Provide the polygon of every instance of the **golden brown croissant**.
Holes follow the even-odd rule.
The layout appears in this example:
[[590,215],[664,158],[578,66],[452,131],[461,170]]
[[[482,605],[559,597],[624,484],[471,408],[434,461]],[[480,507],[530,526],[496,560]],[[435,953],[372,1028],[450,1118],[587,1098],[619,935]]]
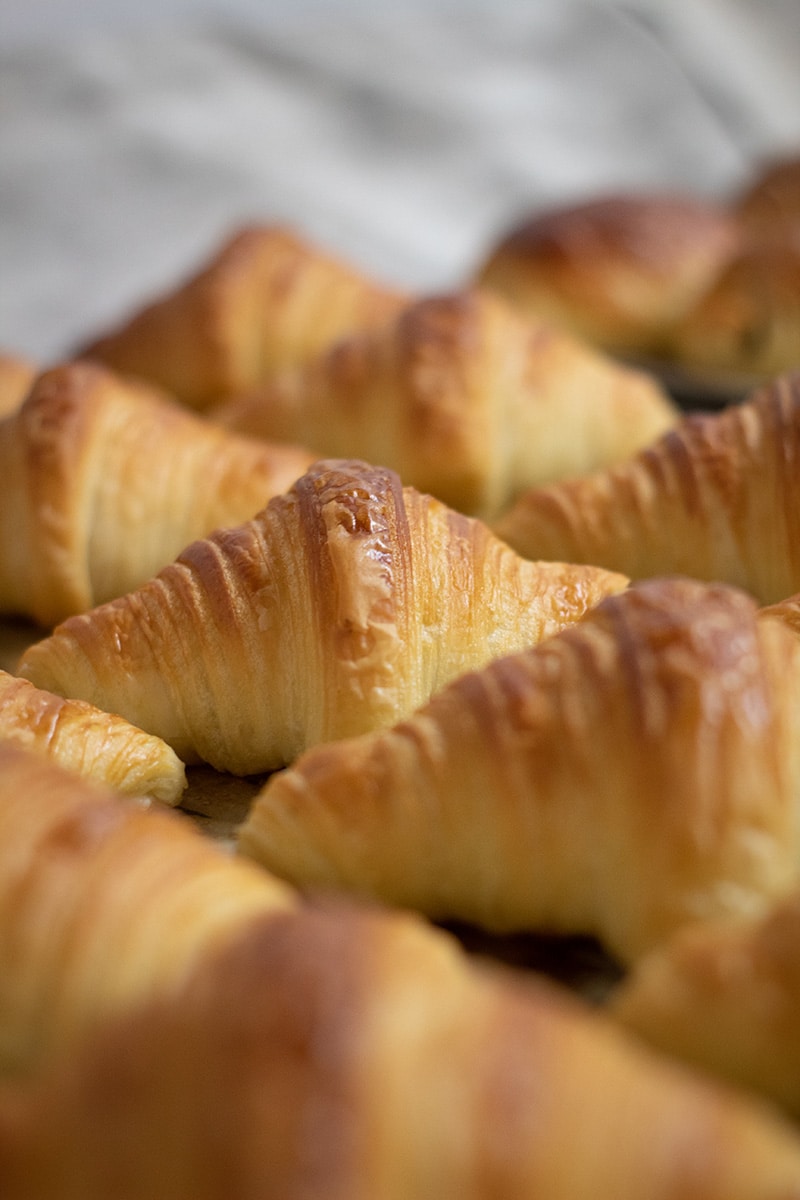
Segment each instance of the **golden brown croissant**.
[[36,375],[35,367],[26,360],[14,355],[0,353],[0,418],[17,409],[22,402]]
[[311,357],[345,333],[383,323],[405,303],[406,295],[375,283],[287,229],[267,226],[242,229],[225,242],[203,268],[179,287],[146,306],[122,326],[83,349],[83,354],[100,360],[122,372],[155,382],[193,408],[203,409],[227,395],[253,388],[281,369]]
[[87,780],[9,742],[1,742],[0,753],[0,1071],[24,1072],[108,1015],[175,988],[195,964],[255,917],[295,903],[290,890],[264,872],[232,857],[200,833],[185,816],[169,810],[150,808]]
[[222,525],[239,523],[256,513],[270,497],[286,489],[315,457],[309,452],[293,446],[271,446],[235,436],[138,385],[126,383],[107,370],[88,363],[70,363],[41,374],[22,406],[0,424],[0,474],[4,490],[0,516],[0,611],[24,614],[45,625],[132,589],[170,561],[190,541]]
[[788,238],[748,245],[732,258],[694,305],[687,310],[670,334],[669,353],[674,362],[708,371],[730,371],[753,377],[766,377],[800,367],[800,229],[799,225],[794,240]]
[[524,929],[596,934],[619,960],[631,960],[687,921],[724,914],[758,912],[800,878],[800,643],[776,621],[758,621],[753,599],[736,589],[679,579],[650,581],[603,601],[577,623],[541,644],[457,679],[406,721],[387,731],[314,749],[265,782],[239,832],[239,848],[294,884],[340,888],[420,910],[432,916],[467,920],[497,930]]
[[497,296],[473,291],[428,298],[408,306],[387,327],[343,340],[317,360],[221,407],[211,415],[232,429],[273,440],[310,441],[323,455],[357,457],[393,467],[407,484],[429,492],[460,511],[482,515],[496,514],[523,488],[623,460],[677,423],[678,411],[650,376],[617,363],[577,339],[539,320],[524,318]]
[[178,804],[186,785],[186,774],[183,764],[165,742],[136,728],[120,717],[102,711],[80,700],[64,700],[4,671],[0,671],[0,742],[11,741],[44,755],[64,767],[102,783],[123,794],[146,797],[168,804]]
[[796,891],[758,918],[703,923],[684,930],[642,960],[613,1000],[615,1015],[631,1029],[667,1052],[737,1084],[760,1091],[787,1108],[795,1118],[800,1117],[800,891]]
[[608,1021],[553,987],[477,970],[443,937],[406,916],[315,908],[272,916],[198,968],[176,994],[106,1026],[22,1093],[5,1092],[0,1103],[0,1195],[11,1200],[250,1200],[633,1200],[790,1200],[800,1190],[800,1143],[795,1129],[768,1109],[644,1051]]
[[676,573],[742,586],[767,604],[800,592],[800,477],[796,465],[800,456],[800,374],[779,378],[755,393],[749,401],[714,414],[691,414],[674,430],[624,464],[588,476],[528,491],[495,524],[495,532],[521,553],[532,558],[556,557],[568,561],[598,563],[636,578]]
[[752,236],[774,240],[794,235],[800,226],[800,156],[793,155],[777,158],[762,164],[754,176],[734,199],[732,208]]
[[627,585],[626,578],[598,569],[526,562],[493,536],[487,527],[410,488],[403,488],[396,473],[357,462],[322,460],[250,522],[194,543],[156,577],[129,595],[66,622],[24,656],[17,673],[56,693],[83,698],[167,740],[187,763],[199,758],[220,769],[247,775],[284,765],[311,744],[391,724],[413,709],[452,677],[497,655],[533,643],[579,617],[600,598]]
[[550,318],[612,352],[647,356],[660,354],[672,325],[701,295],[740,243],[741,233],[736,218],[721,205],[677,195],[618,195],[601,196],[578,204],[554,208],[526,220],[499,241],[476,274],[477,281],[500,292],[524,310]]

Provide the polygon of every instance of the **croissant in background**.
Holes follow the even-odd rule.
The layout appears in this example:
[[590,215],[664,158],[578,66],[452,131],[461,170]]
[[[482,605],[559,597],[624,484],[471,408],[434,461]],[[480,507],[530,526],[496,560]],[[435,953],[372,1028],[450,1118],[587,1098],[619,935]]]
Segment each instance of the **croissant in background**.
[[293,446],[260,444],[234,435],[173,404],[143,386],[127,383],[105,369],[80,361],[59,366],[40,375],[22,406],[0,423],[0,478],[4,495],[0,507],[0,611],[28,616],[45,626],[130,590],[173,559],[190,541],[222,525],[235,524],[252,516],[274,495],[284,490],[313,462],[314,454]]
[[281,226],[243,228],[226,240],[197,274],[135,314],[118,329],[82,348],[81,354],[101,361],[118,370],[156,383],[194,409],[203,409],[224,397],[256,387],[278,371],[314,356],[345,333],[383,323],[406,302],[406,295],[378,284]]
[[734,199],[733,210],[752,236],[772,241],[781,240],[788,234],[793,238],[800,233],[800,156],[791,155],[763,163],[755,175]]
[[582,616],[599,598],[626,587],[626,578],[600,569],[525,562],[483,525],[402,484],[395,473],[359,462],[322,460],[250,522],[191,544],[174,562],[133,593],[66,622],[24,655],[17,673],[58,694],[83,698],[167,740],[186,762],[202,759],[221,770],[248,775],[286,764],[311,745],[394,723],[459,673],[498,655],[533,643]]
[[130,1008],[145,999],[174,990],[202,957],[213,952],[257,914],[269,914],[295,902],[290,890],[263,871],[231,856],[209,840],[185,816],[166,809],[151,808],[87,780],[7,741],[0,744],[0,1074],[22,1074],[64,1049],[104,1017]]
[[787,1200],[800,1189],[800,1147],[795,1130],[769,1110],[645,1052],[608,1021],[552,985],[488,972],[471,965],[450,939],[405,915],[314,906],[258,921],[216,956],[206,956],[175,992],[99,1029],[72,1057],[40,1075],[27,1090],[0,1096],[0,1190],[5,1200],[137,1200],[403,1200],[531,1200],[620,1200],[659,1196],[659,1200]]
[[680,195],[616,194],[553,208],[526,219],[499,240],[475,274],[475,281],[500,293],[526,312],[555,320],[595,344],[615,354],[656,358],[664,352],[673,325],[701,296],[741,243],[742,234],[738,220],[725,206]]
[[34,366],[23,358],[13,355],[0,353],[0,418],[4,417],[19,407],[33,383],[36,373]]
[[444,918],[457,918],[493,929],[595,934],[620,961],[630,962],[684,923],[726,914],[758,912],[800,879],[800,643],[781,623],[759,621],[753,599],[736,589],[678,579],[647,582],[601,602],[579,622],[539,645],[458,678],[406,721],[389,730],[315,749],[266,781],[239,832],[239,848],[297,886],[345,889]]
[[793,239],[758,240],[747,245],[729,261],[709,288],[675,325],[670,336],[670,356],[676,362],[708,371],[740,373],[757,379],[800,368],[800,218]]
[[178,804],[186,785],[186,774],[183,764],[165,742],[136,728],[120,717],[102,711],[80,700],[64,700],[0,669],[0,742],[12,741],[49,758],[61,766],[102,783],[123,794],[146,797],[167,804]]
[[800,592],[800,387],[800,374],[790,374],[762,387],[748,401],[714,414],[689,414],[676,428],[624,464],[584,477],[525,492],[495,524],[495,532],[524,556],[601,564],[635,579],[677,573],[708,580],[722,580],[750,591],[766,605]]
[[431,493],[457,510],[486,516],[498,513],[523,488],[623,460],[677,423],[678,411],[650,376],[623,366],[540,320],[522,317],[496,295],[474,291],[429,298],[409,305],[392,322],[376,330],[346,339],[301,369],[280,375],[270,386],[229,402],[210,415],[233,429],[272,440],[309,441],[325,456],[359,457],[395,468],[405,483]]

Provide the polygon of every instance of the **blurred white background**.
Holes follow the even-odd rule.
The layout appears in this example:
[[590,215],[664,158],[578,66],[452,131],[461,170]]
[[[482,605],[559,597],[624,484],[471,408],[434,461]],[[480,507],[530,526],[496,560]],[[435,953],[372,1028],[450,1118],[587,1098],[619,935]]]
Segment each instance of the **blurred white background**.
[[427,292],[459,284],[508,223],[540,206],[610,190],[659,189],[723,196],[738,188],[761,160],[800,149],[800,4],[795,0],[626,0],[413,0],[395,5],[359,0],[217,0],[22,0],[5,1],[0,17],[0,346],[45,360],[62,355],[198,265],[233,227],[250,220],[283,221],[386,281]]

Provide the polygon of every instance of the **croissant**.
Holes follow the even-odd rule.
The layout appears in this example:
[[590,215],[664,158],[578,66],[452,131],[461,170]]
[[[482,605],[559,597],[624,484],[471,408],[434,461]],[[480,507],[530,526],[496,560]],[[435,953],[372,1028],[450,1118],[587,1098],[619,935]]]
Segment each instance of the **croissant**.
[[765,377],[800,368],[800,222],[793,241],[790,237],[747,245],[731,259],[694,305],[685,312],[670,333],[670,356],[675,362],[709,371],[729,371],[752,377]]
[[0,742],[11,741],[43,754],[62,766],[103,783],[123,794],[144,796],[166,804],[177,804],[186,786],[186,773],[182,763],[166,743],[136,728],[120,717],[106,713],[80,700],[64,700],[0,669]]
[[105,1017],[176,988],[197,962],[259,914],[272,913],[295,902],[290,890],[261,870],[230,856],[195,828],[189,818],[168,809],[147,808],[7,741],[0,744],[0,1073],[24,1073],[66,1047]]
[[457,918],[499,931],[516,929],[595,934],[619,961],[630,962],[684,923],[717,915],[757,912],[793,885],[800,869],[800,760],[800,643],[778,621],[760,621],[752,598],[734,588],[677,579],[649,581],[602,601],[580,621],[539,645],[457,678],[410,718],[385,731],[310,750],[291,767],[266,780],[238,833],[239,850],[298,886],[345,889],[442,918]]
[[257,226],[241,229],[224,242],[197,274],[134,314],[117,329],[93,341],[80,352],[105,363],[123,373],[139,376],[159,385],[193,408],[203,409],[227,395],[255,387],[279,370],[309,358],[352,329],[371,327],[389,318],[407,301],[404,293],[377,284],[284,227]]
[[17,409],[22,402],[35,377],[36,372],[34,367],[26,360],[14,355],[0,353],[0,418]]
[[763,164],[734,199],[732,208],[752,236],[771,240],[796,235],[800,222],[800,157],[793,155],[776,158]]
[[672,431],[625,463],[588,476],[525,492],[494,524],[495,532],[524,556],[597,563],[636,578],[677,573],[739,585],[768,605],[800,592],[800,479],[796,467],[800,450],[800,374],[791,374],[759,389],[747,402],[713,414],[690,414]]
[[797,889],[762,916],[706,923],[680,931],[674,938],[644,957],[613,999],[613,1014],[631,1030],[663,1050],[741,1086],[762,1092],[798,1118],[800,1112],[800,893]]
[[0,611],[26,615],[44,626],[130,590],[173,559],[188,542],[224,524],[235,524],[254,515],[272,495],[282,491],[313,462],[313,454],[295,447],[261,445],[229,433],[140,386],[129,384],[102,368],[84,362],[61,365],[41,375],[20,408],[0,423],[0,474],[5,492],[0,510]]
[[23,656],[17,673],[58,694],[78,697],[117,713],[170,743],[186,763],[200,759],[230,773],[253,774],[286,764],[310,744],[392,724],[457,674],[496,655],[533,643],[581,616],[598,599],[627,585],[624,577],[598,569],[526,562],[493,536],[487,527],[400,483],[396,473],[357,462],[321,460],[252,521],[193,544],[155,578],[128,595],[67,621]]
[[619,355],[658,356],[664,351],[673,324],[695,303],[741,243],[742,233],[737,218],[721,205],[684,196],[616,194],[549,209],[523,221],[498,241],[475,274],[476,281],[501,293],[525,311],[553,319],[593,343]]
[[472,291],[429,298],[407,306],[394,321],[374,331],[346,338],[316,360],[212,411],[213,417],[234,430],[276,441],[310,440],[323,455],[365,458],[394,468],[406,483],[433,494],[459,511],[482,515],[496,514],[523,488],[625,459],[678,422],[678,410],[650,376],[622,365],[540,320],[523,318],[496,295]]
[[56,1063],[23,1092],[3,1094],[0,1106],[0,1192],[6,1200],[147,1200],[341,1200],[491,1200],[632,1200],[657,1196],[659,1200],[786,1200],[800,1189],[800,1143],[795,1129],[767,1108],[646,1053],[600,1015],[540,981],[522,982],[473,967],[448,940],[402,915],[312,907],[254,922],[240,938],[199,965],[176,994],[153,1002],[100,1029],[67,1061]]

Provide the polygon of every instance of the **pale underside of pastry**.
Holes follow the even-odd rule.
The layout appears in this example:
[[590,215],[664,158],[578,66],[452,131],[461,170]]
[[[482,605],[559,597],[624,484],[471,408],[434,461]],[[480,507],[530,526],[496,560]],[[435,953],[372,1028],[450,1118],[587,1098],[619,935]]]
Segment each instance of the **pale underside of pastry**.
[[707,580],[720,580],[746,589],[766,605],[800,593],[800,409],[800,373],[780,377],[754,393],[748,401],[714,414],[690,414],[672,431],[622,465],[524,493],[494,524],[495,531],[522,555],[600,564],[638,579],[676,573]]
[[187,784],[184,764],[164,741],[140,730],[123,719],[79,700],[64,700],[4,671],[0,671],[0,742],[11,741],[50,759],[59,765],[110,787],[122,794],[145,797],[169,805],[177,805]]
[[171,744],[185,762],[200,759],[222,770],[248,775],[286,764],[310,745],[393,724],[455,676],[498,655],[535,643],[583,615],[598,600],[627,586],[625,577],[591,567],[526,562],[480,523],[411,488],[403,488],[396,473],[355,461],[320,461],[253,520],[192,544],[157,577],[123,598],[66,621],[24,655],[17,673],[61,695],[78,697],[121,715]]
[[22,406],[0,423],[0,476],[3,492],[0,508],[0,611],[24,615],[46,626],[132,589],[173,559],[189,542],[223,525],[234,525],[256,514],[270,498],[286,489],[314,461],[313,453],[291,445],[273,446],[237,436],[168,401],[162,394],[121,379],[109,370],[84,362],[67,363],[40,375]]
[[387,326],[342,340],[316,360],[212,411],[211,415],[229,428],[270,440],[309,441],[324,456],[358,457],[396,469],[405,483],[430,492],[459,511],[487,516],[506,506],[521,489],[621,461],[672,427],[680,415],[661,387],[649,375],[617,363],[589,345],[541,319],[522,316],[498,296],[473,290],[428,298],[409,305]]
[[786,1108],[795,1119],[800,1115],[800,890],[796,890],[761,916],[744,919],[709,922],[683,930],[642,960],[614,998],[613,1015],[648,1042],[719,1077],[762,1093]]
[[800,1146],[795,1131],[767,1109],[644,1052],[601,1016],[540,981],[521,982],[471,966],[448,939],[404,915],[312,907],[253,924],[235,943],[203,961],[175,993],[101,1029],[72,1058],[39,1077],[26,1094],[0,1097],[0,1188],[5,1199],[132,1200],[154,1195],[167,1200],[475,1200],[547,1198],[551,1200],[689,1200],[788,1200],[800,1185]]
[[191,407],[202,410],[222,398],[259,385],[276,372],[310,358],[348,332],[384,322],[406,302],[405,293],[380,284],[288,229],[276,226],[252,226],[239,230],[222,244],[207,264],[185,282],[142,308],[118,328],[83,348],[81,352],[122,372],[154,382]]
[[475,275],[478,282],[495,289],[525,311],[552,319],[612,353],[648,357],[663,354],[673,324],[696,302],[741,242],[738,220],[721,205],[676,194],[614,194],[555,208],[529,217],[499,240]]
[[200,958],[216,949],[257,914],[271,913],[294,903],[291,890],[264,871],[232,857],[205,837],[186,817],[167,809],[150,807],[79,776],[9,741],[0,744],[0,1073],[24,1073],[62,1051],[107,1016],[174,989]]
[[333,888],[498,930],[525,929],[594,934],[622,961],[633,960],[685,923],[726,915],[758,913],[795,885],[800,866],[800,642],[776,621],[760,621],[752,598],[735,589],[673,578],[641,584],[601,602],[579,622],[539,645],[458,678],[409,719],[386,731],[314,749],[266,781],[239,832],[239,849],[298,886]]

